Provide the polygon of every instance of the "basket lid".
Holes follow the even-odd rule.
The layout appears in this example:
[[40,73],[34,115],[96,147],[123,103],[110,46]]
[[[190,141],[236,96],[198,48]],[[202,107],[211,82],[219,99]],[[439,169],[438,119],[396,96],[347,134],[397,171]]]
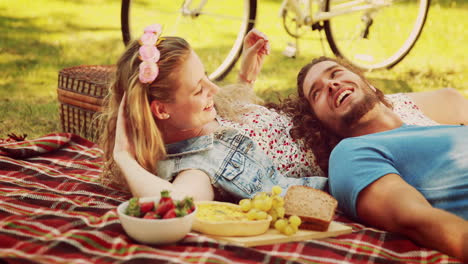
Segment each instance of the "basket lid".
[[96,84],[108,84],[112,77],[115,72],[115,65],[81,65],[62,69],[59,73],[60,76],[71,78],[76,80],[80,80],[91,83]]

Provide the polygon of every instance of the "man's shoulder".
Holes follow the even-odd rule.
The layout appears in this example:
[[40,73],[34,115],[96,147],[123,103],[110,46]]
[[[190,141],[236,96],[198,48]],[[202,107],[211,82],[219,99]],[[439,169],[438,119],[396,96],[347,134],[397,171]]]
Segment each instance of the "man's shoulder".
[[348,138],[341,140],[334,148],[331,153],[330,159],[335,158],[341,159],[350,155],[354,155],[358,153],[367,152],[371,151],[372,152],[377,151],[375,150],[381,149],[382,146],[378,139],[365,135],[365,136],[356,137]]
[[351,148],[356,148],[361,146],[365,146],[371,143],[367,136],[359,136],[361,137],[356,137],[346,138],[342,140],[336,145],[335,149],[344,150]]

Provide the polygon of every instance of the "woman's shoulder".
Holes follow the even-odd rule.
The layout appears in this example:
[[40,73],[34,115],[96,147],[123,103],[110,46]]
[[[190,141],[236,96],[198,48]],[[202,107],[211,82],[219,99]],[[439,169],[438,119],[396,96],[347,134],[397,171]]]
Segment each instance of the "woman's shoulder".
[[407,124],[427,126],[438,125],[438,123],[432,119],[422,112],[420,108],[413,99],[413,98],[404,93],[398,93],[394,94],[389,94],[385,97],[392,103],[393,107],[393,111]]

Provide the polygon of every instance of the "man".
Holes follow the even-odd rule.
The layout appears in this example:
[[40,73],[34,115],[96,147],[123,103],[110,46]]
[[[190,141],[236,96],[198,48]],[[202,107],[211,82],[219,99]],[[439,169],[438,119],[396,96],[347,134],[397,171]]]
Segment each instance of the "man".
[[329,161],[329,182],[331,194],[336,197],[345,213],[368,224],[390,231],[405,234],[420,244],[437,249],[468,263],[468,189],[468,126],[441,126],[425,127],[406,125],[392,110],[380,91],[375,88],[356,71],[342,63],[331,59],[322,57],[305,66],[298,75],[298,92],[303,104],[295,104],[298,109],[293,117],[294,127],[292,131],[293,135],[304,138],[307,145],[313,148],[319,162]]

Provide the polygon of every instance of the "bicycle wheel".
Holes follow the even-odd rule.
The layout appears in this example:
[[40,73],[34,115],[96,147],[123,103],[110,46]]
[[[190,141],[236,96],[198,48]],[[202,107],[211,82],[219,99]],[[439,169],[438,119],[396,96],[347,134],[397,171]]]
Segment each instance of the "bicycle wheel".
[[222,80],[229,72],[235,64],[241,54],[244,36],[254,26],[256,14],[256,0],[193,0],[174,0],[170,1],[164,0],[122,0],[121,19],[121,27],[123,39],[126,45],[132,38],[139,38],[145,26],[155,23],[163,24],[163,36],[180,36],[187,40],[200,57],[211,80]]
[[[430,0],[369,0],[362,1],[361,5],[372,3],[383,4],[384,6],[364,11],[360,11],[341,15],[334,17],[324,22],[324,26],[328,43],[333,52],[337,57],[341,57],[358,67],[362,69],[369,70],[385,68],[391,68],[399,62],[407,55],[414,45],[420,35],[426,19]],[[357,1],[343,0],[326,0],[325,7],[325,11],[336,12],[345,5]]]

